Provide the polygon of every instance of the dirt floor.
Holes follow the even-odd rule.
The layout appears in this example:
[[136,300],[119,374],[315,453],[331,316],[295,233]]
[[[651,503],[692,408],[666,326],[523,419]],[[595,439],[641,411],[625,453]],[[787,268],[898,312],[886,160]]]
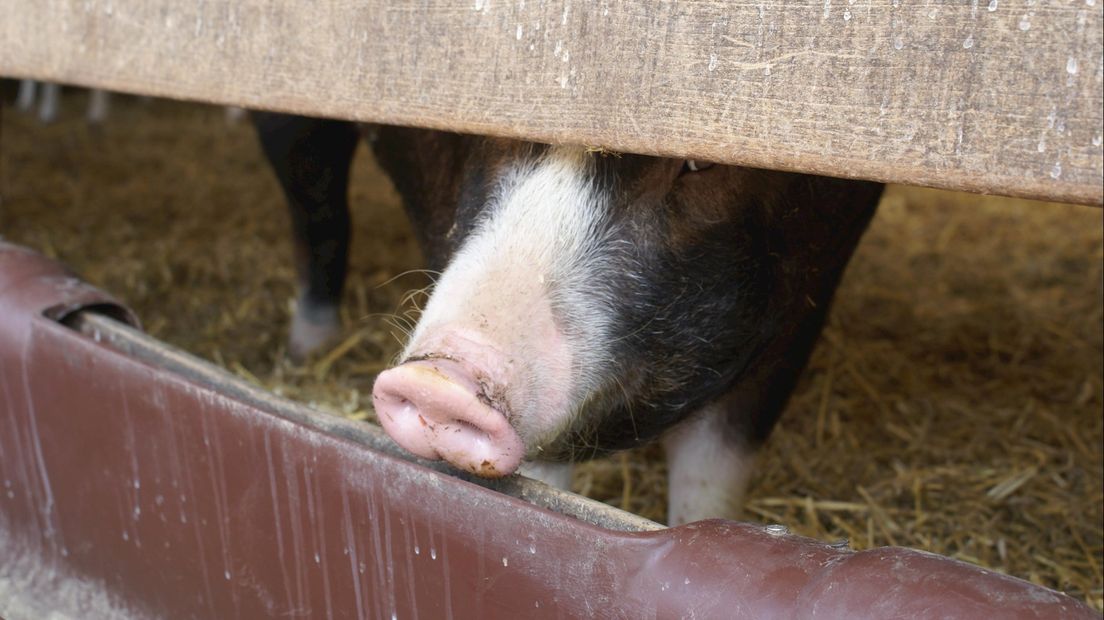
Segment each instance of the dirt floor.
[[[891,187],[846,276],[824,337],[753,479],[746,516],[826,540],[849,539],[856,548],[890,544],[913,546],[973,562],[1066,591],[1104,609],[1104,416],[1102,412],[1104,361],[1104,227],[1099,209]],[[355,230],[349,294],[343,310],[348,339],[302,368],[285,363],[283,339],[294,294],[288,224],[277,188],[261,157],[249,124],[228,125],[220,108],[122,98],[104,127],[91,128],[82,121],[84,94],[66,95],[61,122],[47,127],[7,107],[0,124],[0,235],[61,259],[90,281],[114,293],[136,310],[150,333],[289,397],[353,418],[370,419],[371,381],[398,350],[401,331],[393,325],[405,292],[427,285],[418,254],[392,188],[363,151],[356,165],[353,192]],[[574,490],[660,521],[666,512],[663,455],[654,448],[580,466]]]

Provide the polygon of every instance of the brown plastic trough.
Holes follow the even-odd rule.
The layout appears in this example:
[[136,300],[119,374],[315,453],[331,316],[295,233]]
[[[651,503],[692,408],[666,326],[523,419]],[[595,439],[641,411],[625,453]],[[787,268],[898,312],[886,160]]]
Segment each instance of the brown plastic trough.
[[862,552],[790,535],[784,529],[714,520],[671,529],[520,477],[494,483],[462,479],[406,458],[374,427],[328,416],[272,396],[142,334],[133,315],[118,303],[29,250],[0,242],[0,573],[0,614],[7,618],[72,617],[258,618],[265,617],[481,618],[558,617],[695,618],[1095,618],[1097,614],[1066,595],[950,559],[909,549],[883,548]]

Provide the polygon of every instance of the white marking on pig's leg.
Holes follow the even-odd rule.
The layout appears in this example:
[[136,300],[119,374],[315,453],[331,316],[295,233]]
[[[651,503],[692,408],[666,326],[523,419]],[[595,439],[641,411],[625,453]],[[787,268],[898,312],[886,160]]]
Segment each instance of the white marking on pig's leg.
[[341,334],[341,323],[337,306],[318,304],[299,298],[290,329],[288,345],[288,354],[293,361],[300,362],[334,341]]
[[[601,383],[601,370],[608,367],[608,331],[614,302],[592,292],[605,266],[607,196],[595,186],[593,158],[580,147],[551,147],[542,155],[522,160],[517,168],[506,171],[470,237],[464,243],[440,278],[402,357],[433,352],[448,352],[448,335],[463,335],[501,353],[500,367],[481,369],[506,388],[512,422],[531,453],[566,427],[577,400]],[[552,311],[554,307],[567,308],[574,319],[569,336]]]
[[667,432],[663,440],[667,455],[668,475],[668,524],[673,526],[708,518],[722,518],[735,519],[739,517],[747,485],[754,466],[754,452],[739,441],[733,439],[731,431],[725,428],[727,412],[719,403],[707,406],[693,418]]
[[567,463],[540,461],[527,461],[522,463],[519,471],[524,476],[538,480],[565,491],[570,491],[573,471],[573,463]]

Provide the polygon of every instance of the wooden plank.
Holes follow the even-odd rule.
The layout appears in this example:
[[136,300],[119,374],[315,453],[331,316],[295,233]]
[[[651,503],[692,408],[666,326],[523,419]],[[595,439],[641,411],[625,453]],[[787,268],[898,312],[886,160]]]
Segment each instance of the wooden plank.
[[1098,205],[1104,201],[1102,140],[1104,1],[993,0],[905,2],[886,0],[631,2],[552,0],[492,0],[396,2],[383,0],[276,1],[264,0],[0,0],[0,75],[47,79],[124,91],[379,122],[416,125],[553,142],[581,143],[610,149]]

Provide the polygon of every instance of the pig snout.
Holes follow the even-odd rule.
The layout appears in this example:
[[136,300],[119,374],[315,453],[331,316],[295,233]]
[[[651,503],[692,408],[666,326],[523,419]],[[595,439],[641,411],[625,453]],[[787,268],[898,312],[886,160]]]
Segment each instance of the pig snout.
[[524,443],[507,419],[501,404],[495,402],[489,394],[494,389],[467,365],[453,359],[440,358],[409,361],[380,374],[373,388],[373,399],[379,419],[387,433],[401,446],[417,456],[429,459],[442,459],[457,467],[482,477],[495,478],[511,474],[519,467],[525,452]]

